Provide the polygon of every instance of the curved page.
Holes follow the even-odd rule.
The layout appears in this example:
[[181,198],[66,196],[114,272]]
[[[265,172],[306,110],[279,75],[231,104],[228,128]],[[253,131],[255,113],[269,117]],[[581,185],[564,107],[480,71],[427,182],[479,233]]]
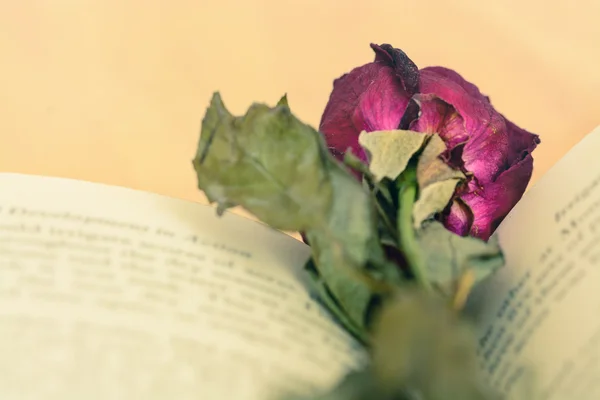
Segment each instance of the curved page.
[[346,371],[364,360],[361,348],[338,327],[310,297],[302,281],[301,270],[309,255],[307,245],[263,225],[229,213],[218,219],[214,208],[123,188],[62,179],[0,173],[0,398],[8,400],[133,399],[268,399],[283,392],[307,393],[333,385]]
[[508,264],[477,291],[470,301],[470,308],[481,317],[479,350],[483,368],[490,380],[508,399],[583,400],[600,398],[600,156],[600,127],[574,148],[529,191],[500,226],[498,233]]

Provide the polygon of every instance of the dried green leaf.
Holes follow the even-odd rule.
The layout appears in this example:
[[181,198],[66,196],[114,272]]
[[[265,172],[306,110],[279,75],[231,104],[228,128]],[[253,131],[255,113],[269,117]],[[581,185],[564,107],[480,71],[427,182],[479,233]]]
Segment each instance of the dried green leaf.
[[449,180],[434,182],[420,190],[419,196],[414,205],[413,212],[412,211],[414,228],[418,229],[422,226],[423,222],[432,218],[437,214],[443,211],[448,205],[455,191],[457,185],[460,181],[457,179],[447,179]]
[[417,165],[417,180],[421,189],[433,183],[443,181],[450,179],[465,179],[464,174],[460,171],[452,168],[443,161],[440,156],[446,149],[446,145],[439,135],[435,134],[430,136],[425,147],[418,160]]
[[413,220],[415,229],[420,228],[422,224],[444,210],[449,204],[458,184],[466,178],[461,171],[452,168],[443,161],[440,156],[446,150],[446,146],[442,139],[437,135],[432,135],[428,140],[417,162],[416,175],[419,188],[419,195],[418,199],[415,203],[413,213]]
[[240,205],[268,225],[280,230],[305,232],[311,246],[312,256],[321,279],[339,307],[334,312],[345,313],[343,320],[350,320],[349,329],[367,329],[369,311],[374,298],[384,295],[394,282],[399,282],[401,275],[394,265],[386,261],[378,236],[377,216],[371,193],[363,188],[343,165],[330,155],[320,133],[297,119],[288,108],[285,96],[274,109],[262,104],[253,104],[244,116],[234,117],[226,109],[219,95],[215,94],[204,118],[198,152],[193,162],[198,178],[198,185],[212,202],[217,202],[220,209]]
[[320,303],[325,307],[335,320],[343,326],[344,326],[349,333],[364,343],[368,340],[362,327],[354,323],[354,322],[340,305],[338,301],[332,293],[327,284],[322,277],[312,259],[306,263],[305,269],[308,273],[309,280],[307,282],[310,286],[310,291],[316,295]]
[[296,119],[287,107],[282,105],[273,108],[260,104],[253,104],[243,117],[234,117],[227,111],[218,93],[213,98],[202,123],[202,130],[197,154],[193,162],[197,175],[199,188],[204,191],[211,202],[217,202],[222,209],[234,206],[241,205],[265,223],[277,229],[292,231],[301,231],[319,223],[319,219],[329,211],[332,201],[332,187],[329,183],[330,162],[321,137],[315,130]]
[[310,244],[313,256],[321,277],[355,325],[363,329],[367,327],[369,308],[373,302],[375,296],[384,296],[390,291],[393,284],[400,284],[401,276],[397,266],[386,260],[377,234],[373,229],[377,225],[366,225],[365,221],[375,221],[371,198],[367,195],[349,197],[346,193],[352,193],[351,187],[358,186],[353,177],[341,170],[332,169],[330,176],[334,195],[331,210],[323,219],[323,225],[317,229],[309,229],[306,234]]
[[394,212],[393,205],[393,199],[390,191],[390,187],[394,187],[394,183],[388,179],[378,180],[371,172],[366,164],[351,152],[349,151],[344,154],[344,164],[345,164],[352,169],[362,174],[364,187],[371,192],[375,199],[381,218],[389,218],[390,214]]
[[396,300],[390,301],[381,313],[374,329],[372,353],[373,370],[377,380],[377,387],[384,392],[397,396],[388,398],[422,399],[427,400],[485,400],[496,399],[481,379],[478,360],[476,353],[476,335],[470,326],[448,307],[448,303],[438,296],[429,295],[419,289],[407,289],[400,292]]
[[287,94],[286,94],[278,101],[277,106],[282,106],[289,107],[287,96]]
[[389,131],[362,132],[359,137],[359,144],[366,149],[369,155],[369,169],[376,179],[380,180],[384,178],[388,178],[394,180],[405,170],[410,160],[422,147],[427,135],[417,132],[402,130],[393,130]]
[[452,297],[456,289],[457,282],[468,270],[473,274],[475,283],[479,282],[499,268],[504,265],[504,258],[496,236],[487,242],[471,237],[462,237],[447,230],[439,221],[429,221],[417,233],[417,240],[421,249],[421,253],[425,261],[426,275],[431,284],[447,296]]

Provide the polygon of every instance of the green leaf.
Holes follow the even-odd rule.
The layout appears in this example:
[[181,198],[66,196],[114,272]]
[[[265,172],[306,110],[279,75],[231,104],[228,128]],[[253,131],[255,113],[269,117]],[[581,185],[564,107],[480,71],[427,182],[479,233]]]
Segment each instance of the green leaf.
[[389,238],[393,238],[394,245],[397,240],[397,232],[393,222],[396,212],[393,199],[390,191],[390,187],[395,187],[394,183],[388,179],[384,179],[380,181],[376,179],[369,169],[370,168],[357,157],[349,151],[344,154],[344,164],[363,175],[363,186],[370,192],[378,214],[380,229],[380,235]]
[[421,189],[433,183],[443,181],[450,179],[465,179],[464,174],[460,171],[452,168],[445,163],[440,156],[447,149],[445,144],[439,135],[435,134],[430,136],[425,147],[418,160],[417,165],[417,180]]
[[367,327],[369,308],[376,296],[385,296],[392,286],[401,282],[401,276],[397,266],[386,261],[377,233],[372,202],[367,192],[361,189],[362,196],[348,195],[355,191],[351,188],[360,187],[355,179],[344,171],[335,168],[330,171],[330,176],[333,193],[333,201],[329,214],[323,217],[323,225],[317,228],[307,230],[306,235],[311,246],[313,256],[321,277],[355,325],[363,329]]
[[234,117],[226,109],[218,93],[213,98],[202,124],[202,130],[197,154],[193,162],[197,175],[199,188],[205,192],[210,201],[218,203],[220,211],[236,205],[243,207],[263,222],[279,230],[305,232],[311,246],[312,254],[320,279],[336,303],[335,313],[344,314],[342,321],[347,321],[346,326],[352,330],[366,330],[372,305],[376,299],[386,294],[394,283],[400,282],[401,276],[397,267],[387,261],[378,238],[378,220],[371,193],[358,182],[345,167],[330,155],[321,135],[312,128],[298,120],[289,110],[285,97],[273,108],[260,104],[253,104],[244,116]]
[[277,106],[282,106],[289,107],[287,96],[287,94],[286,94],[278,101]]
[[202,131],[197,154],[193,162],[197,175],[199,188],[204,191],[211,202],[217,202],[221,209],[241,205],[262,221],[279,230],[300,231],[319,223],[320,218],[327,213],[332,203],[332,187],[329,181],[330,163],[320,135],[309,126],[302,123],[294,117],[286,106],[282,105],[272,108],[259,104],[253,104],[243,117],[234,117],[227,111],[218,93],[213,98],[202,123]]
[[437,214],[443,211],[449,204],[458,184],[466,178],[461,171],[453,169],[444,162],[440,156],[446,150],[446,146],[442,139],[437,135],[432,135],[429,139],[417,162],[417,169],[416,174],[419,187],[419,195],[418,199],[415,203],[413,211],[413,220],[415,229],[420,228],[424,221],[431,219]]
[[371,172],[368,166],[352,153],[349,151],[344,154],[344,164],[345,164],[354,170],[362,174],[367,183],[367,186],[372,193],[376,196],[382,196],[383,200],[391,204],[394,203],[388,186],[393,186],[393,182],[388,179],[378,180]]
[[434,400],[484,400],[497,399],[486,386],[480,375],[479,364],[476,352],[477,339],[472,327],[448,307],[448,303],[441,297],[428,294],[418,288],[414,289],[405,288],[398,296],[396,300],[388,302],[374,328],[372,352],[373,369],[379,390],[391,394],[389,398],[396,398]]
[[471,237],[462,237],[447,230],[440,222],[430,221],[424,225],[422,229],[417,232],[417,239],[425,261],[427,279],[439,290],[447,296],[454,296],[458,281],[466,272],[473,273],[474,283],[478,283],[496,270],[504,265],[504,258],[496,236],[487,242]]
[[432,218],[437,214],[443,211],[448,205],[454,193],[459,180],[455,179],[448,179],[450,180],[436,182],[432,183],[420,190],[419,196],[413,207],[412,213],[414,229],[418,229],[422,226],[423,222]]
[[410,160],[421,148],[427,136],[426,134],[411,131],[401,130],[392,130],[388,131],[362,132],[359,137],[359,144],[366,149],[369,155],[369,169],[376,179],[380,180],[384,178],[388,178],[394,180],[405,170]]
[[346,328],[347,331],[361,342],[366,343],[368,339],[363,328],[355,323],[348,315],[340,305],[336,298],[332,294],[327,284],[321,276],[313,260],[311,259],[306,264],[305,269],[308,273],[310,289],[317,296],[319,301],[328,311],[336,321]]

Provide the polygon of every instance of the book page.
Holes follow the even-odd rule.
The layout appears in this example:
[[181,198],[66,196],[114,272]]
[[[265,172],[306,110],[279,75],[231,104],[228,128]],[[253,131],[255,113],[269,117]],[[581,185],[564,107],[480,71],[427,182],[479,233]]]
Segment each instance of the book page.
[[1,400],[190,399],[268,399],[287,391],[304,394],[331,387],[344,373],[365,361],[362,348],[332,321],[308,294],[300,273],[309,253],[307,245],[258,223],[229,213],[218,219],[214,208],[127,189],[62,179],[0,173],[0,396]]
[[481,319],[479,349],[483,369],[495,387],[511,399],[532,399],[533,397],[519,397],[533,386],[540,399],[549,400],[575,399],[580,400],[600,398],[600,155],[600,126],[579,144],[528,192],[501,225],[497,233],[506,256],[506,266],[475,292],[468,305]]

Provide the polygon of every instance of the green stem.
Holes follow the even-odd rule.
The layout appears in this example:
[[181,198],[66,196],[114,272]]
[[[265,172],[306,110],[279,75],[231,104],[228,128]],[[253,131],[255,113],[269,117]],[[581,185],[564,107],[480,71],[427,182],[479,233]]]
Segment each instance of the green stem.
[[417,241],[413,224],[413,217],[412,212],[417,196],[417,191],[418,185],[416,179],[414,168],[409,167],[405,171],[400,179],[399,186],[399,210],[397,218],[397,223],[399,238],[399,247],[404,254],[414,276],[419,285],[428,291],[432,290],[432,286],[426,276],[425,265],[421,252],[420,247]]

